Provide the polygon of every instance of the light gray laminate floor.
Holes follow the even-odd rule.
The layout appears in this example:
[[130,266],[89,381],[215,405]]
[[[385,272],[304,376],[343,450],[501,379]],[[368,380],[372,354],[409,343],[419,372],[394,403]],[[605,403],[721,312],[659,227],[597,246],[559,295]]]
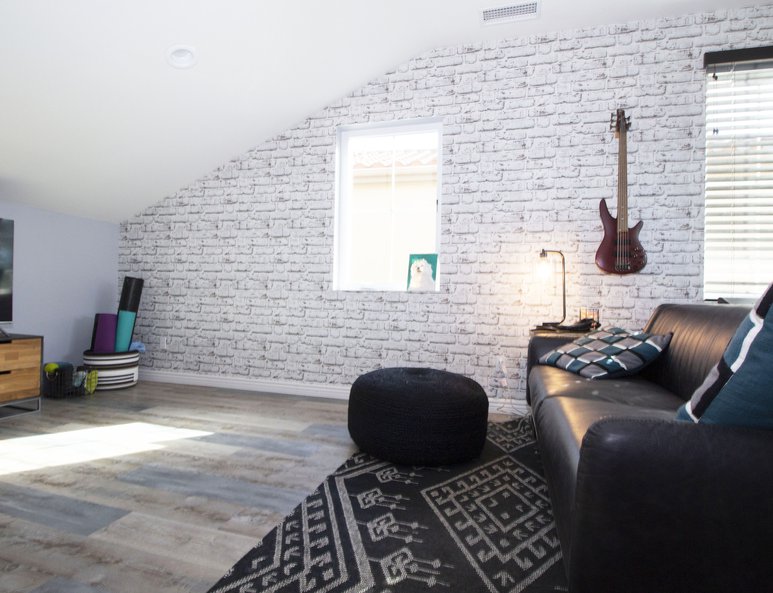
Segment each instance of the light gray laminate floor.
[[130,389],[65,400],[43,400],[42,412],[0,420],[0,593],[160,593],[204,592],[355,450],[346,430],[346,402],[146,382]]

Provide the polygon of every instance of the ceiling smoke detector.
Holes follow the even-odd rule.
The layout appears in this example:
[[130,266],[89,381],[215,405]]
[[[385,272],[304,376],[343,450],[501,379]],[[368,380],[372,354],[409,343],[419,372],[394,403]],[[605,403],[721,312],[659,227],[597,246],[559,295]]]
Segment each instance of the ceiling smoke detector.
[[167,61],[172,67],[182,69],[191,68],[196,65],[197,61],[195,48],[185,45],[175,45],[168,48],[166,54]]
[[520,20],[535,19],[539,16],[539,1],[526,2],[496,7],[482,10],[481,15],[482,23],[485,25],[501,24]]

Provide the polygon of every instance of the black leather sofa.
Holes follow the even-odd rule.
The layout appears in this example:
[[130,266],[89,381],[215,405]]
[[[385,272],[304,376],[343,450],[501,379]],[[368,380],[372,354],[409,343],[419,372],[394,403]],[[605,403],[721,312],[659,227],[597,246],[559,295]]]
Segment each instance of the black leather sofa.
[[527,398],[532,411],[571,593],[731,593],[773,591],[773,432],[746,428],[678,422],[674,419],[677,408],[692,395],[721,355],[749,308],[729,305],[673,304],[657,307],[644,329],[653,333],[674,333],[667,351],[638,375],[620,379],[590,380],[557,368],[535,364],[539,357],[568,339],[536,336],[529,341]]

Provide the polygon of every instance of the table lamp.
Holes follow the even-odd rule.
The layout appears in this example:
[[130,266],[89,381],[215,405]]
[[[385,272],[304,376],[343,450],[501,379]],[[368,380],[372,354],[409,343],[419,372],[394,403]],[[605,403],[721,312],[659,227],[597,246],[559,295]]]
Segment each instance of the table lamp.
[[562,277],[562,307],[563,315],[560,321],[554,322],[545,322],[537,326],[535,329],[540,330],[551,330],[556,331],[561,329],[561,324],[566,320],[566,281],[565,258],[563,253],[558,250],[550,250],[542,249],[539,254],[541,266],[548,264],[548,254],[552,253],[557,254],[561,257]]

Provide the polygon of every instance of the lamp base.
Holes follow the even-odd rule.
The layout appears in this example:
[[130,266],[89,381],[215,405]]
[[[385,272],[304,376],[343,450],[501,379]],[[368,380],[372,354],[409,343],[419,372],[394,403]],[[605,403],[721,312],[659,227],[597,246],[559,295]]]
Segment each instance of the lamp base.
[[598,328],[599,324],[592,319],[583,319],[573,324],[563,325],[563,322],[546,322],[539,325],[534,328],[534,331],[559,332],[569,332],[584,333]]

